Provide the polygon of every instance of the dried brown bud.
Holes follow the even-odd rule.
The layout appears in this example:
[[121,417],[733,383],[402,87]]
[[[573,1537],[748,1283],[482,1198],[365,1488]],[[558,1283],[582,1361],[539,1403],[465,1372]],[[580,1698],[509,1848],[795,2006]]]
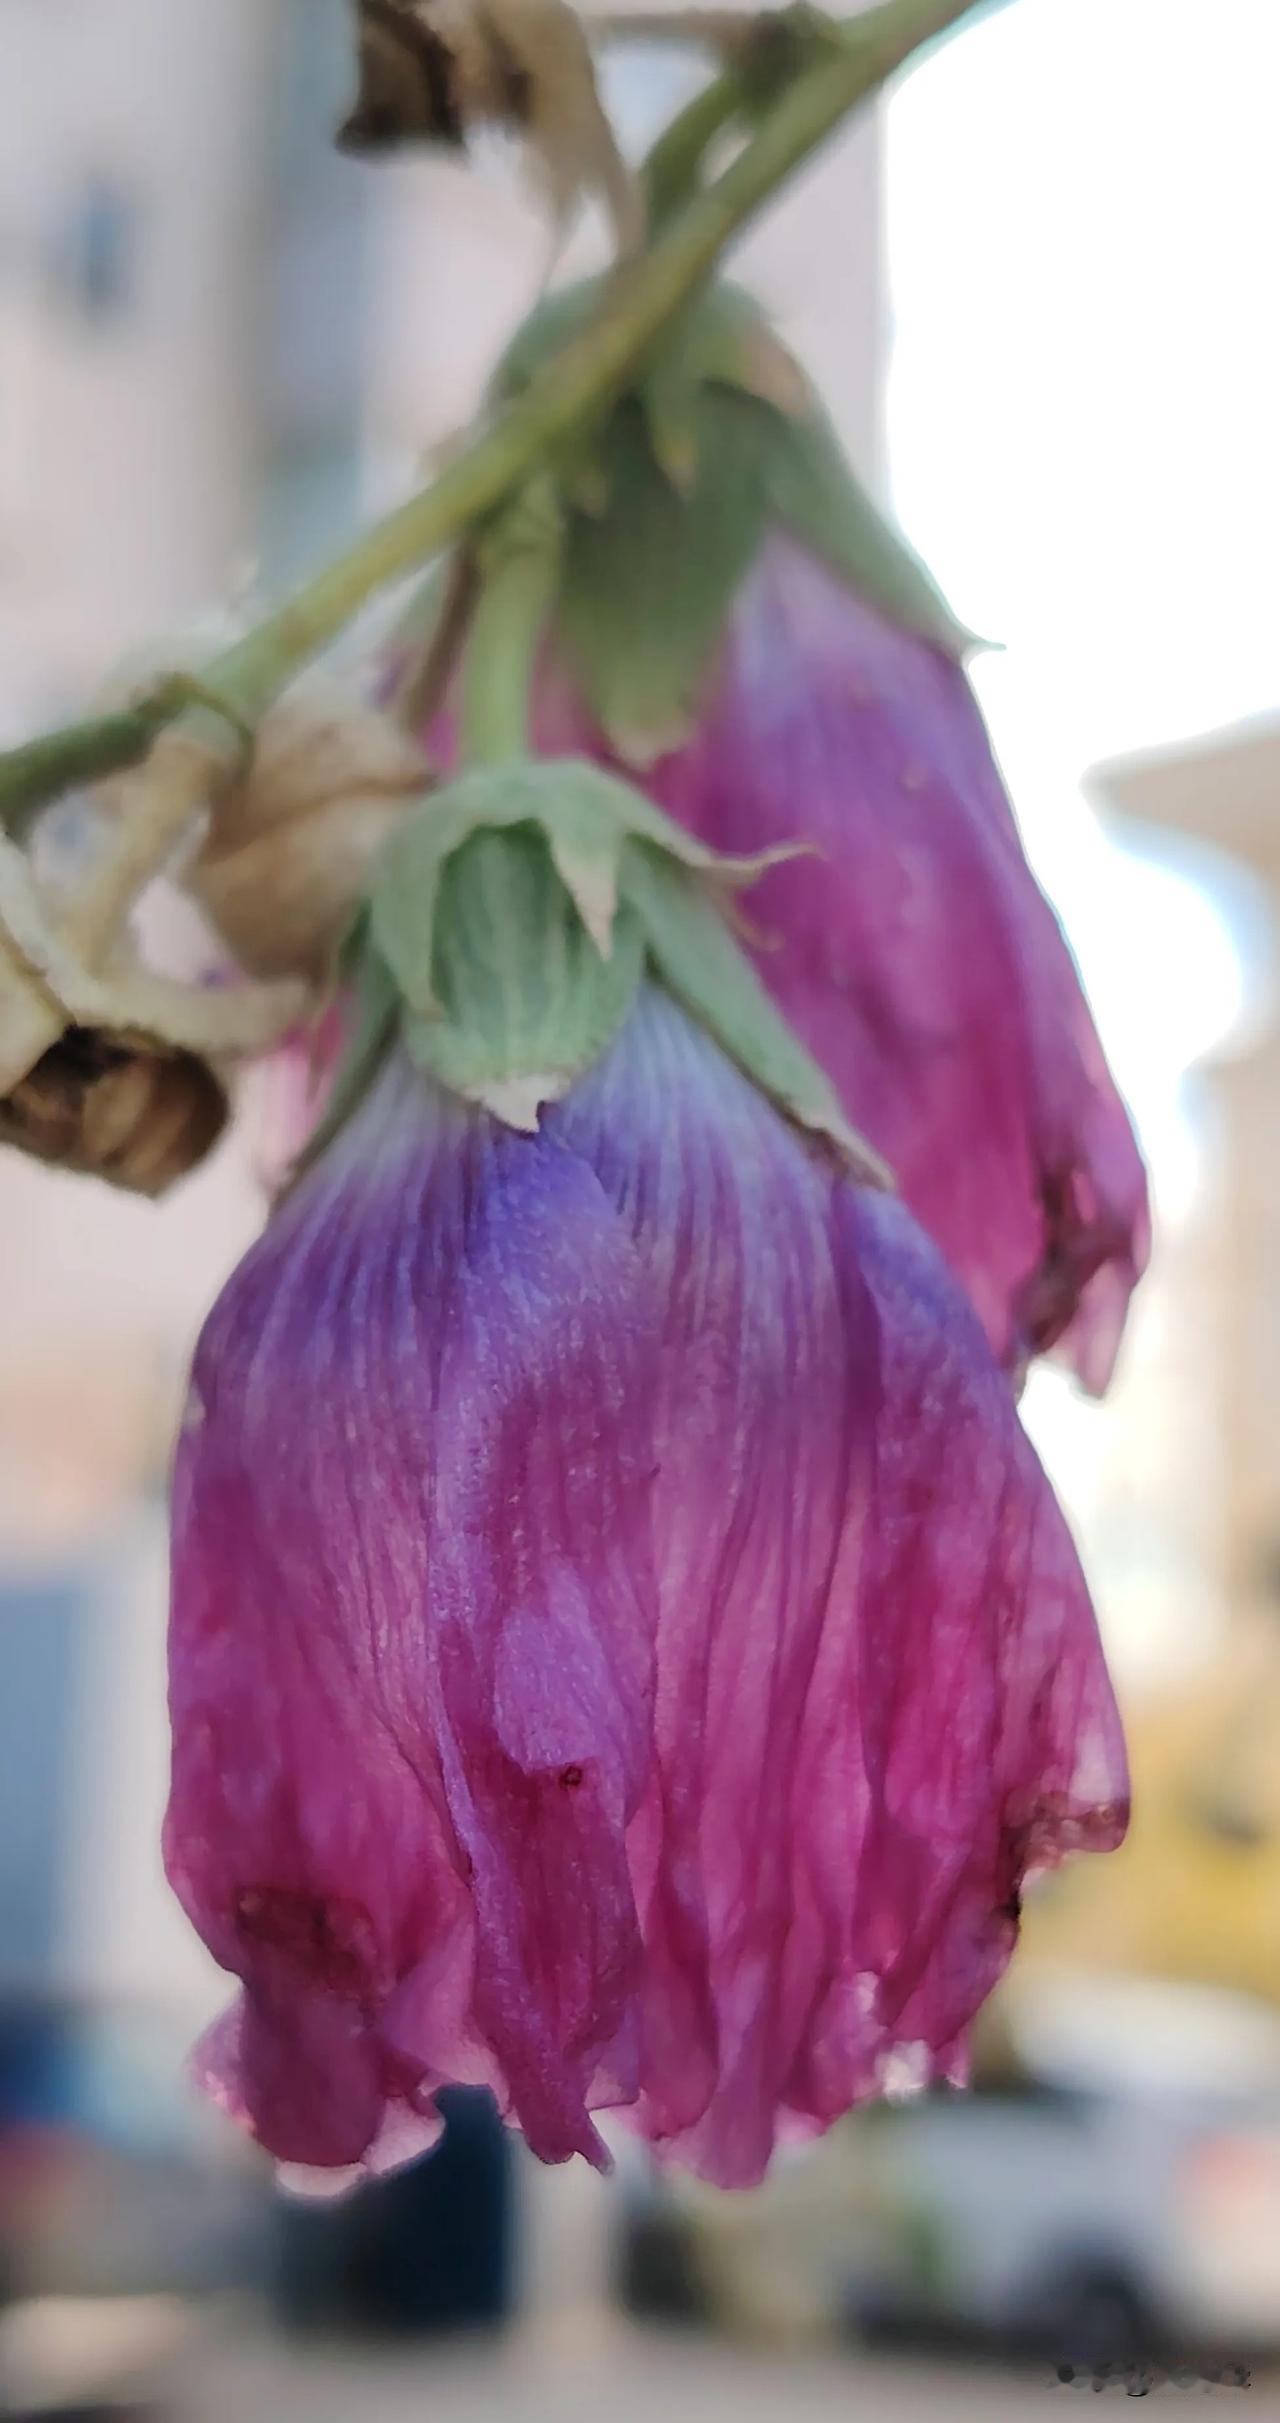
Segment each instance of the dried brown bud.
[[619,252],[633,251],[641,238],[642,216],[635,180],[623,160],[599,95],[590,45],[575,11],[562,0],[356,0],[361,81],[355,106],[337,135],[340,148],[360,154],[383,153],[418,141],[462,149],[471,130],[493,125],[525,141],[557,224],[564,223],[582,192],[596,192],[610,211]]
[[227,1061],[271,1047],[306,1012],[308,989],[298,982],[195,988],[145,968],[128,949],[117,950],[103,971],[85,963],[68,941],[67,920],[56,922],[26,856],[0,839],[0,1141],[56,1166],[147,1195],[158,1195],[202,1160],[219,1139],[228,1117],[228,1094],[219,1070]]
[[420,141],[458,149],[464,145],[465,128],[458,91],[458,68],[452,49],[434,26],[427,8],[419,9],[413,0],[357,0],[359,55],[359,86],[355,105],[336,136],[339,148],[354,154],[374,154]]
[[72,1026],[0,1105],[0,1143],[16,1146],[39,1160],[148,1196],[158,1196],[206,1157],[227,1124],[228,1096],[213,1069],[195,1053],[174,1048],[141,1033]]
[[188,889],[208,914],[242,967],[254,976],[321,975],[360,892],[373,856],[404,811],[430,787],[430,772],[420,747],[390,719],[354,704],[344,695],[312,688],[282,703],[261,725],[248,775],[216,804],[206,842],[184,877]]

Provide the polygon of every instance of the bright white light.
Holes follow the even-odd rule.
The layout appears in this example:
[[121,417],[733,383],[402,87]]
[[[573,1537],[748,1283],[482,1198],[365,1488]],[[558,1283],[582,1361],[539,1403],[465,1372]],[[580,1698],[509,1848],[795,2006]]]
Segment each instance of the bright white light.
[[1280,558],[1280,361],[1272,302],[1280,192],[1274,97],[1280,86],[1280,8],[1253,0],[1162,0],[1034,0],[966,33],[909,81],[890,109],[890,266],[897,330],[889,394],[896,507],[964,618],[1009,648],[979,667],[978,681],[1036,865],[1065,916],[1108,1043],[1155,1155],[1179,1072],[1228,1034],[1243,1005],[1239,921],[1183,875],[1134,860],[1109,842],[1078,792],[1084,769],[1109,755],[1159,745],[1273,706],[1280,695],[1280,638],[1275,567]]

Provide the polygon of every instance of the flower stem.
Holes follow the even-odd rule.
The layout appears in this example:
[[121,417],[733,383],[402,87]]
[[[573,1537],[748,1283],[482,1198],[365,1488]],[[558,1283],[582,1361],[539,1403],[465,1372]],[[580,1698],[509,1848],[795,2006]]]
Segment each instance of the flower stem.
[[669,124],[650,151],[642,172],[651,228],[658,230],[693,192],[709,147],[738,116],[744,97],[740,74],[728,67],[700,90]]
[[[390,515],[279,609],[205,667],[200,680],[207,702],[222,701],[229,722],[253,725],[298,670],[332,642],[370,598],[449,545],[537,471],[549,454],[609,404],[665,323],[713,271],[730,242],[853,111],[920,49],[984,5],[985,0],[886,0],[846,28],[844,40],[798,77],[766,111],[758,132],[720,177],[659,230],[649,250],[612,278],[592,320],[509,407],[491,420],[430,488]],[[160,685],[126,717],[56,733],[0,758],[0,824],[29,819],[39,805],[73,783],[117,767],[136,734],[136,758],[182,708],[170,685]]]
[[553,603],[558,577],[561,525],[550,482],[535,481],[506,509],[478,549],[481,584],[473,610],[463,658],[461,756],[466,765],[501,763],[528,753],[531,692],[539,643]]
[[389,688],[379,696],[379,704],[416,738],[425,743],[435,718],[449,696],[474,611],[480,581],[473,545],[458,545],[442,573],[427,576],[429,586],[417,588],[404,617],[397,623],[387,648],[388,661],[396,667]]
[[45,804],[62,792],[132,768],[186,700],[186,691],[177,683],[160,685],[138,708],[80,720],[0,755],[0,825],[19,840]]
[[[702,179],[708,154],[718,137],[737,122],[747,130],[801,73],[844,49],[848,28],[798,1],[798,5],[739,13],[731,11],[692,12],[687,22],[679,13],[669,22],[690,40],[694,24],[704,27],[704,39],[720,51],[720,72],[672,119],[655,142],[641,170],[651,231],[657,229],[695,194]],[[611,26],[612,20],[593,19],[593,25]],[[637,27],[650,21],[637,17],[630,21]]]

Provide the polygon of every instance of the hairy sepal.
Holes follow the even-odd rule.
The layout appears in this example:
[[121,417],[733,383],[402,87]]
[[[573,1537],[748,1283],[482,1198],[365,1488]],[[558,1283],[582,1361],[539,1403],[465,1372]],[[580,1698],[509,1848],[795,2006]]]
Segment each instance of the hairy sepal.
[[[887,618],[958,659],[977,643],[951,613],[927,571],[862,488],[804,373],[749,296],[724,284],[676,317],[589,442],[560,465],[566,541],[554,623],[557,643],[602,730],[623,760],[641,769],[682,744],[695,726],[734,603],[771,531],[787,531]],[[517,395],[547,356],[570,338],[594,299],[589,285],[558,295],[533,314],[510,348],[498,373],[497,396]]]
[[884,1183],[888,1174],[843,1119],[832,1088],[773,1006],[736,941],[728,913],[734,895],[789,851],[726,859],[693,839],[629,783],[580,760],[518,760],[465,773],[405,818],[384,849],[365,905],[348,938],[339,974],[349,1002],[349,1041],[327,1119],[308,1156],[312,1159],[360,1103],[397,1037],[419,1069],[447,1091],[484,1108],[508,1126],[529,1131],[607,1051],[625,1023],[645,975],[655,976],[788,1119],[839,1152],[863,1179]]

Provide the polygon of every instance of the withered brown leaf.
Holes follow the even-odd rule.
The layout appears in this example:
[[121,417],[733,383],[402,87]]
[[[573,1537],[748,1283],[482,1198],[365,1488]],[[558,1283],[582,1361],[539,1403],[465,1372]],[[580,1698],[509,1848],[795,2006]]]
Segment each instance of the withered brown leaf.
[[359,85],[355,105],[337,134],[339,148],[357,154],[378,153],[420,140],[461,149],[466,135],[458,93],[458,66],[451,48],[412,0],[356,0],[359,53]]
[[524,140],[557,224],[562,224],[583,192],[597,193],[610,213],[619,252],[635,249],[643,224],[636,183],[622,156],[600,99],[591,50],[583,25],[567,0],[355,0],[359,53],[359,87],[355,105],[338,134],[339,146],[351,153],[378,155],[420,142],[461,150],[473,129],[492,125]]

